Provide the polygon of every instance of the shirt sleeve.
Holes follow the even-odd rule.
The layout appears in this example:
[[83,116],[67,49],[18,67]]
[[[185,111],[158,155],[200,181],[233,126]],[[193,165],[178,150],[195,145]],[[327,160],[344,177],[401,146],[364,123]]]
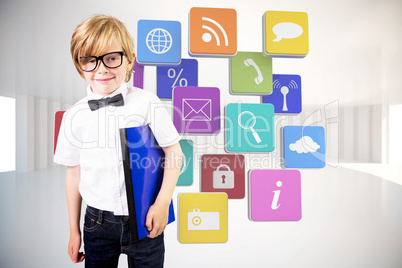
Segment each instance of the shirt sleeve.
[[146,120],[150,127],[160,147],[166,147],[174,144],[180,141],[180,136],[172,122],[171,118],[166,109],[164,104],[161,101],[156,95],[152,95]]
[[55,163],[67,166],[75,166],[80,164],[80,153],[81,145],[76,138],[74,131],[72,127],[72,119],[68,111],[64,113],[59,132],[57,142],[54,158]]

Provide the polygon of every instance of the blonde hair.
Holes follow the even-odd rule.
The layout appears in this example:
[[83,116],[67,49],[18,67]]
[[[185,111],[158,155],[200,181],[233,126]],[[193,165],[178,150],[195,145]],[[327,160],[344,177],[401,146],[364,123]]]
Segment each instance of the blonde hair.
[[[84,21],[78,25],[73,34],[71,39],[70,50],[74,64],[80,76],[84,78],[83,72],[79,64],[76,59],[81,56],[96,55],[100,55],[112,42],[114,38],[120,43],[127,59],[133,66],[134,62],[134,43],[133,39],[122,22],[113,17],[104,15],[96,15]],[[126,73],[125,83],[130,80],[132,74],[131,70]]]

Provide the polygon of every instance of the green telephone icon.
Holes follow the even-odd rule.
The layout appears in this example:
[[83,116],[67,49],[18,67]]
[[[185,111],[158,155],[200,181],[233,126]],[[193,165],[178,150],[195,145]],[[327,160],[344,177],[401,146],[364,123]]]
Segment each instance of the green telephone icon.
[[257,85],[261,83],[263,80],[263,76],[261,71],[257,64],[255,63],[253,59],[249,58],[245,60],[243,62],[245,66],[253,66],[257,73],[257,77],[255,78],[255,82]]
[[239,94],[250,94],[267,95],[272,93],[272,58],[263,56],[262,52],[239,52],[230,59],[230,89],[232,93]]

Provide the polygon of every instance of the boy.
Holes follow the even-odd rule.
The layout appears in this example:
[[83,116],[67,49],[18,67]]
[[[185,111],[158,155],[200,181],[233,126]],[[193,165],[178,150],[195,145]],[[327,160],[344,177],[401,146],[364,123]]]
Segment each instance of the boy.
[[[135,56],[133,40],[124,25],[115,18],[101,15],[92,17],[79,24],[71,38],[71,54],[77,71],[88,83],[87,96],[79,101],[64,114],[54,158],[55,162],[67,166],[66,179],[66,186],[70,231],[68,253],[74,263],[81,262],[85,259],[86,267],[117,267],[120,253],[128,254],[129,267],[163,267],[164,255],[163,233],[168,221],[168,210],[181,167],[182,152],[179,143],[179,136],[160,100],[153,93],[135,88],[127,84],[130,79]],[[149,236],[137,242],[130,241],[127,201],[119,133],[119,128],[135,127],[149,125],[159,145],[163,148],[165,155],[165,166],[162,186],[156,200],[147,213],[146,226],[150,232]],[[82,198],[87,205],[84,223],[84,244],[85,254],[79,252],[81,244],[80,218]]]

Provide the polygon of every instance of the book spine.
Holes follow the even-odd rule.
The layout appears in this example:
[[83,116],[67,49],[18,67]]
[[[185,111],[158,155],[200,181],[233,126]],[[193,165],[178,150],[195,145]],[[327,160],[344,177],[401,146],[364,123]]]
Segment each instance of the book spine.
[[128,205],[129,213],[129,221],[131,237],[131,241],[138,241],[139,239],[137,223],[135,206],[134,197],[134,193],[132,181],[131,167],[129,151],[128,146],[128,142],[126,129],[120,129],[120,136],[122,152],[123,160],[123,164],[125,180],[127,196]]

